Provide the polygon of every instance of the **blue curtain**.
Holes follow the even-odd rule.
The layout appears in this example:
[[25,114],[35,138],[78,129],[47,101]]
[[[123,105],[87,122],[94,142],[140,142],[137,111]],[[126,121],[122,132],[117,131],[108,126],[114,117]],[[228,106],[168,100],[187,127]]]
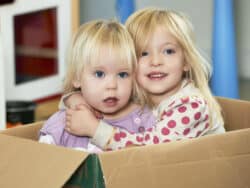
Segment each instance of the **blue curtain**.
[[238,74],[236,58],[235,34],[234,29],[234,21],[233,4],[233,0],[214,0],[214,9],[213,32],[213,47],[212,51],[213,69],[213,74],[212,78],[211,83],[213,94],[217,96],[221,96],[231,98],[239,98],[238,89]]
[[135,9],[135,5],[134,0],[116,0],[116,12],[119,19],[121,23],[125,23],[126,19],[133,13]]

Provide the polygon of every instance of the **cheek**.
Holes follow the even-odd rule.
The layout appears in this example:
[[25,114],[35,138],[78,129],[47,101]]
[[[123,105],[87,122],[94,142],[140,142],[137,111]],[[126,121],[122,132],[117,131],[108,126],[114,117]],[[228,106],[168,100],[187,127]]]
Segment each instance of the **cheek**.
[[124,95],[129,96],[131,95],[133,86],[132,79],[131,80],[127,80],[126,82],[120,83],[121,87],[122,85],[122,89],[121,93],[124,93]]
[[131,79],[127,81],[126,85],[126,89],[129,91],[130,90],[132,90],[134,77],[133,80],[131,77]]
[[180,67],[175,67],[172,69],[172,73],[174,73],[176,77],[180,77],[181,75],[181,78],[184,72],[183,67],[184,66],[178,66]]
[[146,74],[147,67],[145,66],[147,65],[140,63],[142,64],[138,64],[136,72],[136,77],[137,79],[141,77],[145,74]]
[[136,76],[136,78],[138,85],[142,85],[142,80],[143,82],[142,76],[138,73]]
[[183,72],[184,70],[185,64],[182,59],[176,59],[174,60],[170,63],[168,65],[168,69],[176,72]]
[[143,66],[138,66],[138,68],[136,74],[136,78],[138,85],[143,86],[144,84],[143,83],[145,82],[146,74],[145,67]]
[[92,82],[92,81],[88,80],[90,81],[84,80],[86,81],[82,83],[82,87],[81,90],[83,97],[86,101],[88,104],[92,105],[96,102],[94,101],[99,101],[96,99],[100,99],[101,97],[102,92],[103,94],[103,90],[101,90],[101,87],[97,86],[97,84]]
[[96,80],[97,79],[94,79],[90,76],[89,76],[83,79],[82,80],[81,84],[81,88],[83,91],[86,90],[92,91],[93,89],[94,88],[94,90],[99,88],[100,87],[93,87],[97,85]]

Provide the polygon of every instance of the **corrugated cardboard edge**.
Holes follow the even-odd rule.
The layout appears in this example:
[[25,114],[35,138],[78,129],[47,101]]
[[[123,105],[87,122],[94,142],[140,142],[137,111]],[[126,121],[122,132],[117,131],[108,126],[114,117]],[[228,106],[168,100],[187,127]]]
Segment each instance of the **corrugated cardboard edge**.
[[3,131],[0,131],[1,134],[4,134],[14,136],[20,137],[33,140],[38,140],[38,133],[39,131],[42,127],[44,122],[42,121],[38,122],[37,122],[30,124],[23,125],[12,128],[7,129]]
[[[49,188],[53,188],[62,187],[88,155],[88,154],[83,152],[56,146],[38,143],[38,142],[26,138],[27,134],[33,132],[33,136],[35,130],[39,128],[39,124],[36,124],[35,127],[33,125],[29,126],[5,131],[0,134],[0,148],[1,152],[0,159],[0,187],[7,188],[22,187],[29,188],[40,188],[44,187]],[[4,135],[5,133],[14,135],[14,136]],[[20,136],[24,138],[22,138],[16,136]]]
[[250,171],[250,129],[242,129],[244,130],[234,131],[219,135],[211,135],[200,138],[156,145],[131,148],[114,152],[108,152],[99,155],[105,177],[107,188],[148,187],[163,187],[180,188],[178,187],[214,188],[218,187],[233,188],[250,187],[250,181],[249,177]]
[[240,129],[249,128],[250,126],[249,124],[250,120],[249,113],[250,115],[250,103],[249,101],[239,100],[227,98],[220,97],[216,97],[222,108],[223,115],[225,120],[225,126],[226,130],[230,130],[231,131]]

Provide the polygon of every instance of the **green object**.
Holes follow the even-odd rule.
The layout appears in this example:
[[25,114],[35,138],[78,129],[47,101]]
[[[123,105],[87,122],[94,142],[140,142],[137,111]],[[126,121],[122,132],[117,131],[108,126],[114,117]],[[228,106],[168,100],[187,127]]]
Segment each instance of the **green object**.
[[64,186],[64,188],[105,188],[105,186],[103,174],[98,156],[99,155],[94,154],[90,154],[87,158],[79,167],[67,182]]

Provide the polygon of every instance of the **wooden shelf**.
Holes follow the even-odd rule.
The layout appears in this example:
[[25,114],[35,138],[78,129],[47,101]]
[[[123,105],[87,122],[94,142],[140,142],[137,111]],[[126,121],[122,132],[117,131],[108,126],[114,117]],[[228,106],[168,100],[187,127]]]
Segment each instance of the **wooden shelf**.
[[61,98],[55,98],[57,99],[52,99],[44,102],[38,103],[36,108],[35,115],[35,121],[40,121],[47,120],[51,115],[57,111],[58,111],[58,106],[60,99]]

